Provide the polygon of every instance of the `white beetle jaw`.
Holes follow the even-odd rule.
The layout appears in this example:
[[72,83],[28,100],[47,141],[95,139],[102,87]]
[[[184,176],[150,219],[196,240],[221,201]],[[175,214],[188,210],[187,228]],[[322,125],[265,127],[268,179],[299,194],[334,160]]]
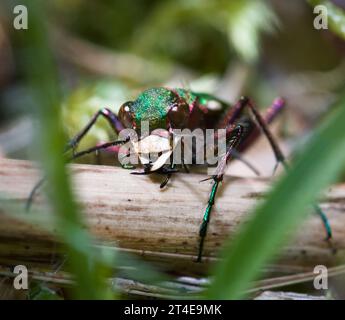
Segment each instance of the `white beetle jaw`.
[[[151,164],[149,172],[153,172],[158,170],[164,166],[167,162],[172,154],[177,143],[180,138],[175,136],[175,139],[171,139],[173,136],[165,131],[165,134],[161,134],[161,132],[153,132],[148,136],[140,140],[136,141],[132,141],[133,149],[137,155],[142,165]],[[152,158],[154,158],[154,162],[152,162]]]

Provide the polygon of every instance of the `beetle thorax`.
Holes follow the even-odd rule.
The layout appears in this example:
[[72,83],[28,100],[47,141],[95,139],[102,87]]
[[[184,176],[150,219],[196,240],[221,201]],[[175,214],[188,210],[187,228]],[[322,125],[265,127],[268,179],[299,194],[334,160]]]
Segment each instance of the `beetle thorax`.
[[135,125],[136,129],[140,129],[142,121],[149,121],[150,130],[158,129],[159,128],[164,129],[168,129],[168,113],[170,109],[178,105],[178,98],[174,92],[166,88],[159,87],[161,88],[153,88],[142,92],[134,102],[131,108],[133,113]]

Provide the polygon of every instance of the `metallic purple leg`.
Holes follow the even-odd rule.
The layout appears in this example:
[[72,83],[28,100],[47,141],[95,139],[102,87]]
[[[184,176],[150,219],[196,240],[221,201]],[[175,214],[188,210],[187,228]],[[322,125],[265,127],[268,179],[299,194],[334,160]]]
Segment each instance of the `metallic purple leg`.
[[96,113],[94,115],[90,120],[88,124],[73,138],[70,140],[65,149],[65,152],[71,149],[75,149],[78,144],[81,140],[83,138],[96,122],[99,116],[103,116],[109,123],[113,129],[117,134],[122,130],[124,129],[123,125],[122,124],[118,118],[116,114],[114,114],[111,110],[107,108],[103,108]]

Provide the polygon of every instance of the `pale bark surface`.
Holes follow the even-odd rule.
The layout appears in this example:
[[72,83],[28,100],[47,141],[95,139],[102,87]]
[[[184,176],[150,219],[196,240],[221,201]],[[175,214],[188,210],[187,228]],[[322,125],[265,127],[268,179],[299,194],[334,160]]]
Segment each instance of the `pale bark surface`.
[[[211,186],[210,181],[200,182],[205,175],[180,173],[173,176],[166,189],[160,191],[158,182],[164,177],[137,176],[131,175],[129,170],[114,167],[83,165],[71,165],[74,189],[91,233],[103,244],[120,247],[124,250],[140,254],[150,260],[158,262],[170,269],[184,273],[205,273],[207,263],[215,259],[219,249],[226,238],[234,236],[240,224],[248,219],[251,208],[261,201],[270,184],[269,179],[225,177],[216,202],[205,243],[204,260],[202,264],[194,262],[199,240],[198,231]],[[320,206],[327,212],[334,235],[331,243],[324,241],[325,233],[319,217],[311,214],[287,247],[281,249],[281,257],[272,267],[271,271],[288,272],[309,270],[317,264],[336,265],[339,258],[344,258],[345,240],[345,184],[333,186],[327,190]],[[38,227],[19,222],[16,218],[11,217],[11,213],[0,207],[0,264],[10,264],[18,262],[37,264],[52,261],[52,253],[56,248],[53,234],[41,231]],[[39,176],[36,166],[27,161],[0,159],[0,194],[19,203],[23,208],[29,193]],[[42,208],[45,202],[42,191],[34,202],[33,209]],[[50,215],[49,208],[44,213]]]

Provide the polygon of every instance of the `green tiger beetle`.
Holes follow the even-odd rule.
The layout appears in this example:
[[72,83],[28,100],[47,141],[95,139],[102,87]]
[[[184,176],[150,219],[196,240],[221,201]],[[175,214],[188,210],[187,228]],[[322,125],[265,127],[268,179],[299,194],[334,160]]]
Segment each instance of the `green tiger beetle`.
[[[173,88],[158,87],[148,89],[140,94],[136,100],[123,103],[117,115],[108,108],[99,109],[82,130],[70,140],[66,147],[65,151],[74,150],[71,160],[103,149],[119,152],[119,147],[129,141],[130,137],[100,144],[83,151],[75,152],[78,144],[96,122],[99,117],[104,117],[118,136],[123,129],[131,129],[140,134],[142,121],[149,121],[150,130],[165,129],[169,135],[173,135],[173,129],[192,129],[199,128],[203,130],[210,129],[224,129],[226,138],[226,151],[219,161],[216,171],[211,177],[213,183],[199,231],[199,247],[197,261],[201,263],[204,242],[212,210],[220,182],[223,180],[224,170],[228,162],[232,158],[238,159],[250,166],[241,156],[242,152],[255,141],[261,132],[265,135],[272,149],[276,159],[276,167],[280,162],[287,170],[287,163],[281,150],[270,131],[268,126],[284,107],[285,103],[282,98],[276,98],[262,116],[252,100],[246,97],[241,97],[236,104],[232,105],[210,94],[196,92],[180,88]],[[166,175],[165,180],[161,183],[161,188],[165,187],[171,177],[177,170],[174,163],[166,163],[171,154],[171,149],[167,157],[152,164],[148,162],[143,164],[144,169],[134,173],[139,174],[148,174],[155,172]],[[314,209],[321,217],[327,233],[327,240],[332,237],[331,229],[327,218],[318,205],[314,205]],[[29,207],[35,192],[42,183],[43,178],[31,192],[28,202]],[[151,139],[146,146],[150,149],[159,140]],[[139,136],[139,141],[144,141],[147,137]],[[182,162],[183,166],[188,173],[188,167]],[[216,104],[218,108],[210,108]]]

